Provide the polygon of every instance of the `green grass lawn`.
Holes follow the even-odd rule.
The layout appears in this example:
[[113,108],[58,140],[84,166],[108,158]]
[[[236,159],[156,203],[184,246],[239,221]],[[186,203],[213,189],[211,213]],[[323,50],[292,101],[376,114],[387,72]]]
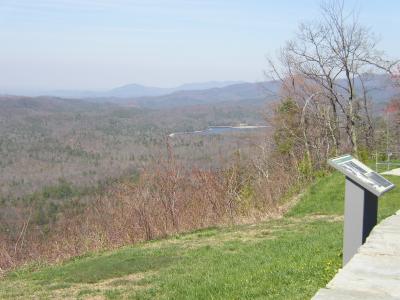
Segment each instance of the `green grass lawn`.
[[[161,240],[143,243],[123,248],[116,251],[93,254],[71,260],[61,265],[42,267],[34,270],[27,268],[10,273],[0,281],[0,298],[31,298],[44,299],[48,298],[109,299],[302,299],[308,299],[331,279],[341,265],[344,177],[336,173],[320,180],[305,192],[300,202],[283,218],[250,225],[206,229]],[[400,189],[395,189],[380,199],[379,212],[380,219],[390,215],[400,208]],[[394,183],[400,184],[400,177],[389,177]]]

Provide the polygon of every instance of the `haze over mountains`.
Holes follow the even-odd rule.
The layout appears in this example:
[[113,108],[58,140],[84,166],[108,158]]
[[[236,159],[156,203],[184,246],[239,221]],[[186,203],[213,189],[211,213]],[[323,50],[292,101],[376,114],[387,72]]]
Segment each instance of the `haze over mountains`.
[[10,89],[0,90],[0,94],[9,94],[32,97],[43,96],[51,96],[67,98],[102,98],[106,97],[127,98],[149,96],[157,96],[164,95],[179,91],[192,90],[202,90],[214,88],[219,88],[241,83],[245,83],[242,81],[207,81],[209,82],[188,83],[175,87],[169,88],[165,88],[149,86],[146,86],[134,83],[114,88],[110,90],[102,91],[78,90],[14,90]]
[[90,100],[99,101],[104,101],[119,104],[133,106],[153,108],[163,108],[196,105],[204,105],[224,103],[243,102],[257,104],[262,104],[267,100],[271,100],[276,97],[279,86],[278,82],[270,82],[266,83],[241,83],[220,87],[216,87],[207,89],[181,90],[167,94],[158,96],[149,96],[126,98],[120,98],[116,97],[112,98],[106,98],[100,99],[96,98]]
[[[131,84],[115,88],[108,91],[101,92],[87,91],[57,91],[41,93],[23,93],[18,95],[27,96],[36,96],[45,95],[49,97],[56,97],[70,99],[83,99],[91,102],[110,103],[128,106],[151,108],[166,108],[196,105],[206,105],[222,103],[244,103],[261,105],[270,100],[276,99],[280,88],[280,82],[276,81],[268,81],[255,83],[232,81],[212,81],[208,82],[186,84],[173,88],[150,87],[137,84]],[[399,94],[395,87],[391,85],[389,77],[385,75],[369,74],[363,75],[365,88],[368,90],[368,97],[374,103],[375,109],[379,109],[392,98]],[[361,82],[358,78],[355,83],[357,93],[361,95]]]
[[[113,97],[92,98],[89,100],[94,101],[109,102],[117,104],[132,106],[152,108],[164,108],[197,105],[207,105],[223,103],[254,104],[262,106],[267,102],[278,98],[280,83],[279,81],[267,81],[254,83],[245,82],[229,84],[229,82],[221,83],[217,87],[215,83],[191,85],[184,85],[182,89],[177,89],[169,93],[158,95],[148,95],[125,97],[111,96]],[[381,110],[385,104],[398,94],[398,90],[393,86],[389,76],[378,74],[363,74],[363,79],[364,85],[367,91],[367,96],[374,105],[374,110]],[[362,96],[362,83],[360,79],[355,79],[356,94]],[[205,88],[210,85],[215,85],[211,88]],[[129,93],[124,94],[129,96]],[[128,87],[125,91],[129,90]]]

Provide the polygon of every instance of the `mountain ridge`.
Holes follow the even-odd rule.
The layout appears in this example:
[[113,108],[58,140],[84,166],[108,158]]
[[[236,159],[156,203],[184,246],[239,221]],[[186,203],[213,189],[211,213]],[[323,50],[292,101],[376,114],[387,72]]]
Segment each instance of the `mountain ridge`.
[[[135,84],[119,87],[101,95],[91,94],[85,94],[82,98],[55,96],[46,96],[50,97],[86,100],[90,102],[119,104],[117,105],[151,108],[161,108],[200,105],[208,105],[220,103],[250,103],[261,105],[266,101],[270,101],[276,99],[281,85],[279,81],[267,81],[254,83],[244,82],[230,82],[232,81],[218,82],[212,81],[203,83],[187,84],[174,88],[168,89],[153,87],[146,87],[141,85]],[[377,110],[381,110],[384,104],[394,97],[399,96],[399,91],[394,86],[390,84],[390,78],[382,74],[363,74],[363,80],[368,92],[368,97],[375,105]],[[354,84],[358,94],[362,92],[362,87],[361,82],[358,78]],[[131,92],[135,89],[135,93]],[[137,96],[129,96],[133,94]]]
[[203,90],[218,87],[224,87],[235,84],[244,83],[244,81],[207,81],[203,82],[186,83],[177,86],[168,88],[142,85],[137,83],[132,83],[120,86],[107,90],[101,91],[79,90],[53,90],[49,91],[41,90],[25,90],[17,92],[12,90],[0,90],[0,95],[14,95],[30,97],[49,96],[56,97],[80,99],[85,98],[102,98],[106,97],[125,98],[165,95],[179,91],[192,90]]

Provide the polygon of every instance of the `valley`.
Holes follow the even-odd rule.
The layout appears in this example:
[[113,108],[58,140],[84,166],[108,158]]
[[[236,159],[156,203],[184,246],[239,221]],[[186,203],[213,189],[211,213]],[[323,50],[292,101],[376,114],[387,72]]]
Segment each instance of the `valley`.
[[[391,255],[400,245],[390,243],[400,236],[395,227],[400,224],[399,207],[399,169],[389,170],[397,165],[400,151],[400,67],[397,25],[400,4],[393,2],[319,0],[305,4],[299,1],[103,1],[5,0],[0,6],[2,47],[0,81],[0,299],[307,299],[335,295],[400,297],[397,278],[390,268],[396,257]],[[385,226],[372,229],[381,219]],[[363,247],[367,247],[368,257],[363,259]],[[378,166],[389,171],[378,175]]]
[[[241,122],[263,122],[263,116],[258,112],[259,106],[250,106],[246,109],[238,105],[218,105],[209,107],[201,106],[191,109],[187,108],[156,110],[118,106],[113,104],[100,104],[74,100],[74,101],[46,98],[15,98],[0,100],[0,170],[0,189],[2,198],[12,198],[36,191],[46,186],[55,184],[62,179],[76,185],[95,185],[105,180],[136,172],[161,154],[165,152],[168,133],[175,131],[189,131],[203,128],[221,121],[227,124]],[[205,141],[185,141],[186,146],[182,148],[182,142],[175,140],[177,150],[176,154],[183,160],[201,164],[208,164],[203,158],[185,155],[185,149],[200,147],[203,154],[212,156],[226,146],[233,137],[213,137]]]

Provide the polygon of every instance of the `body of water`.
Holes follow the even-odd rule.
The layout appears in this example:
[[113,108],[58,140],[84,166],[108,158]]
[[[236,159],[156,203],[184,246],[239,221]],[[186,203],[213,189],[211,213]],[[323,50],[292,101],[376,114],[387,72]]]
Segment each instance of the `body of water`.
[[204,130],[199,131],[185,132],[180,132],[172,133],[168,136],[173,137],[179,135],[213,135],[226,133],[238,131],[254,130],[256,129],[265,128],[268,126],[261,126],[257,125],[251,126],[248,125],[244,126],[211,126]]

